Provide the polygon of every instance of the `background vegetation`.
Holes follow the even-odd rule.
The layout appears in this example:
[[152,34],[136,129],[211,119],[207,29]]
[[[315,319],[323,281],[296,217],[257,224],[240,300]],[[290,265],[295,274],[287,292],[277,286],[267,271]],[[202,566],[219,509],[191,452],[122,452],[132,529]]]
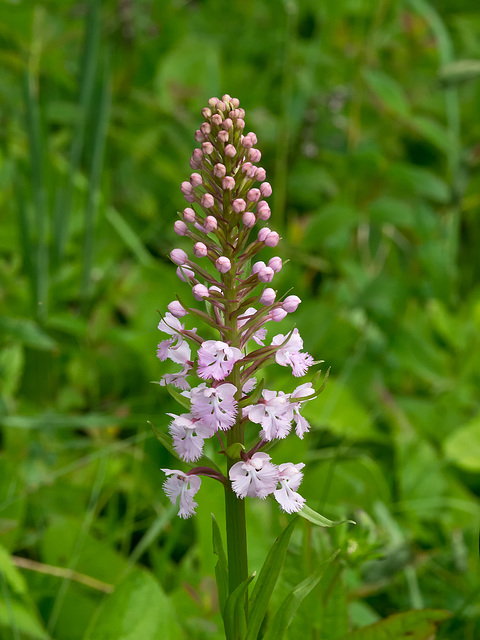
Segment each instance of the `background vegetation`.
[[[244,0],[240,2],[163,0],[47,1],[40,3],[7,0],[0,5],[0,438],[0,636],[15,639],[222,638],[215,588],[210,513],[215,512],[221,523],[222,493],[212,482],[199,498],[198,517],[182,522],[163,494],[160,468],[174,464],[148,427],[147,419],[163,430],[175,405],[164,388],[149,384],[165,371],[155,358],[158,314],[172,300],[178,281],[166,255],[177,242],[172,225],[184,203],[178,185],[189,173],[188,163],[202,107],[211,95],[236,95],[247,112],[247,127],[258,135],[264,165],[274,188],[272,226],[282,234],[282,255],[291,259],[274,283],[282,293],[293,286],[303,302],[294,319],[309,351],[333,369],[325,392],[307,407],[313,430],[303,441],[288,441],[288,458],[308,462],[302,491],[311,506],[332,519],[351,517],[359,524],[320,531],[303,522],[295,532],[274,603],[337,549],[337,558],[299,610],[287,637],[341,640],[351,631],[411,608],[447,609],[453,616],[441,625],[437,637],[471,640],[480,637],[478,548],[480,468],[480,250],[480,119],[480,15],[477,0],[337,0]],[[249,503],[250,568],[258,570],[271,543],[287,520],[273,504]],[[280,368],[269,373],[281,389]]]

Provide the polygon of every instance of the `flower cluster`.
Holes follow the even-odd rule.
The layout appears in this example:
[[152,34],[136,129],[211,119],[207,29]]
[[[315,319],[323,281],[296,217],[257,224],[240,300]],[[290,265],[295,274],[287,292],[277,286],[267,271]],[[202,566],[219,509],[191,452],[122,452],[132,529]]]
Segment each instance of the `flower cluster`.
[[[261,449],[271,441],[287,437],[293,427],[301,439],[309,429],[309,424],[300,412],[303,404],[317,395],[312,383],[303,383],[290,393],[266,389],[256,378],[260,370],[273,362],[291,369],[294,377],[303,376],[314,362],[312,356],[303,351],[303,342],[296,327],[291,333],[274,335],[268,345],[266,324],[278,322],[296,310],[301,301],[295,294],[278,301],[275,290],[268,285],[282,268],[282,259],[276,255],[266,262],[254,259],[264,247],[275,248],[279,241],[279,234],[265,225],[253,236],[254,225],[268,222],[271,212],[266,199],[273,193],[264,168],[260,167],[261,152],[256,148],[257,138],[253,132],[245,133],[244,111],[236,98],[224,95],[221,100],[213,97],[202,111],[204,122],[194,135],[198,145],[189,161],[193,172],[180,188],[188,204],[173,227],[177,235],[192,240],[191,256],[177,247],[170,254],[179,278],[190,286],[194,298],[203,308],[188,306],[179,298],[168,305],[168,311],[157,327],[169,337],[159,343],[157,354],[161,361],[168,359],[181,367],[177,372],[164,375],[160,384],[177,386],[189,406],[188,413],[173,414],[169,429],[175,451],[182,460],[192,464],[202,459],[205,440],[216,437],[227,460],[227,476],[210,466],[193,467],[187,472],[163,469],[167,476],[163,487],[173,504],[179,499],[179,516],[186,518],[196,512],[194,496],[200,487],[202,474],[219,480],[239,498],[274,496],[284,511],[290,513],[301,510],[306,500],[297,492],[303,476],[303,463],[273,464],[269,455]],[[189,315],[214,330],[216,339],[204,339],[196,329],[186,329],[181,319]],[[243,445],[247,428],[256,439],[248,452]]]

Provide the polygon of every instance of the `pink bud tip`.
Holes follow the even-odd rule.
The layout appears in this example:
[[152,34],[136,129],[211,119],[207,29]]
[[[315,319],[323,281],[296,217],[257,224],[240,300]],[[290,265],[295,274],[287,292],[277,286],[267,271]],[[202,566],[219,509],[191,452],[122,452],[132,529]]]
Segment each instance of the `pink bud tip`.
[[273,231],[269,233],[265,239],[265,245],[272,248],[277,246],[279,242],[279,235],[277,232]]
[[275,308],[270,311],[269,316],[273,321],[278,322],[282,320],[286,317],[287,313],[288,312],[281,308]]
[[181,184],[181,192],[185,195],[191,195],[193,192],[193,186],[189,183],[191,182],[183,181]]
[[263,197],[269,197],[272,193],[272,188],[269,182],[263,182],[260,186],[260,191]]
[[178,265],[183,265],[188,259],[188,257],[184,250],[178,249],[173,249],[170,254],[170,257],[173,262]]
[[194,194],[193,193],[189,195],[184,195],[184,198],[186,202],[191,203],[195,202],[196,199]]
[[251,132],[250,131],[247,135],[252,141],[254,145],[257,144],[257,137],[255,133]]
[[283,264],[282,265],[282,260],[280,257],[276,256],[276,257],[271,258],[268,263],[268,265],[275,273],[279,272],[282,268]]
[[240,213],[246,210],[246,204],[244,200],[239,198],[240,199],[235,199],[232,204],[233,211],[236,213]]
[[195,299],[199,301],[200,301],[205,298],[209,298],[209,291],[207,287],[205,285],[201,284],[195,284],[192,289],[192,293]]
[[211,216],[207,216],[204,221],[203,226],[204,228],[206,233],[216,230],[218,225],[217,220],[215,217]]
[[255,172],[255,179],[260,182],[263,182],[266,178],[266,171],[264,168],[260,167],[258,167]]
[[254,226],[256,221],[255,215],[252,211],[248,211],[244,213],[242,217],[242,221],[245,227],[250,228]]
[[215,109],[217,104],[219,101],[220,100],[216,97],[213,97],[208,100],[208,104],[211,109]]
[[265,221],[269,219],[271,215],[271,211],[269,205],[264,201],[260,201],[257,206],[257,212],[259,219],[260,219]]
[[194,223],[196,219],[196,215],[194,210],[192,208],[188,207],[183,210],[183,218],[185,222],[190,223]]
[[261,152],[257,149],[250,148],[247,155],[249,159],[250,160],[255,163],[259,162],[261,159]]
[[201,130],[196,130],[194,136],[195,141],[198,142],[203,142],[205,139],[204,135]]
[[222,290],[217,286],[215,285],[213,285],[209,287],[209,292],[211,293],[218,294],[222,296],[223,296]]
[[229,118],[227,118],[223,121],[222,126],[223,129],[228,131],[233,125],[233,123],[231,119]]
[[238,98],[232,98],[230,102],[231,102],[232,106],[236,109],[238,109],[240,103]]
[[251,189],[247,192],[247,199],[251,202],[258,202],[261,196],[261,193],[259,189],[255,188]]
[[212,144],[211,143],[207,141],[202,143],[202,150],[204,154],[209,155],[213,152],[214,148]]
[[202,116],[206,119],[210,118],[212,116],[212,112],[210,108],[206,107],[202,109]]
[[202,161],[203,157],[203,153],[201,149],[196,148],[193,152],[192,157],[195,161],[200,162]]
[[194,187],[200,186],[203,182],[202,177],[199,173],[192,173],[190,177],[190,184]]
[[243,119],[241,118],[237,118],[235,125],[238,130],[243,131],[243,130],[245,127],[245,123]]
[[227,144],[225,148],[225,154],[229,157],[233,158],[236,154],[236,149],[234,145],[231,144]]
[[184,236],[187,232],[188,230],[187,226],[184,221],[178,220],[174,223],[174,230],[176,234],[180,236]]
[[254,143],[253,142],[249,136],[248,135],[243,137],[241,143],[243,148],[248,149],[252,148]]
[[260,303],[265,305],[268,306],[274,303],[276,295],[276,292],[271,288],[265,288],[260,298]]
[[202,242],[198,242],[194,245],[193,250],[195,256],[201,258],[201,257],[205,257],[207,254],[207,249],[206,245]]
[[222,101],[218,101],[216,105],[216,109],[222,111],[223,113],[226,109],[226,104]]
[[168,306],[168,308],[170,312],[174,317],[179,318],[184,317],[187,313],[187,312],[181,304],[177,301],[172,301]]
[[231,263],[229,259],[225,256],[221,256],[216,260],[215,265],[217,270],[221,273],[225,273],[231,270]]
[[242,108],[237,107],[239,112],[239,117],[243,119],[245,116],[245,110]]
[[259,261],[255,263],[254,263],[251,269],[251,273],[253,274],[258,273],[261,269],[266,267],[265,263],[263,261]]
[[201,166],[201,162],[195,160],[192,156],[189,163],[191,168],[194,169],[199,169]]
[[252,165],[247,169],[246,173],[247,177],[251,179],[254,179],[256,174],[256,167],[253,165]]
[[220,130],[217,136],[217,137],[219,141],[225,144],[229,141],[229,135],[228,131],[226,131],[222,130],[221,132]]
[[210,208],[214,206],[214,198],[211,194],[207,193],[207,194],[202,195],[201,201],[201,205],[205,208]]
[[286,297],[282,304],[282,309],[288,313],[291,313],[296,311],[298,307],[301,302],[301,300],[298,296],[294,295],[291,295]]
[[222,97],[222,101],[226,103],[229,102],[233,101],[232,100],[231,96],[228,94],[224,94]]
[[213,172],[215,176],[219,178],[223,178],[225,176],[226,172],[226,167],[221,163],[217,163],[214,167]]
[[222,122],[222,116],[219,114],[214,114],[211,120],[212,124],[218,127],[221,126]]
[[264,242],[268,235],[269,235],[270,231],[271,230],[266,227],[260,229],[257,237],[259,242]]
[[201,125],[200,130],[205,137],[204,140],[211,132],[211,125],[208,123],[206,122]]
[[225,190],[233,190],[235,187],[235,180],[232,176],[227,176],[223,178],[222,183],[222,188]]
[[182,282],[187,282],[187,279],[193,279],[195,276],[194,271],[189,268],[185,266],[179,266],[176,271],[176,273],[180,280],[184,281]]
[[260,269],[258,273],[258,277],[260,281],[264,283],[271,282],[273,278],[274,274],[274,272],[271,268],[267,266],[267,267]]

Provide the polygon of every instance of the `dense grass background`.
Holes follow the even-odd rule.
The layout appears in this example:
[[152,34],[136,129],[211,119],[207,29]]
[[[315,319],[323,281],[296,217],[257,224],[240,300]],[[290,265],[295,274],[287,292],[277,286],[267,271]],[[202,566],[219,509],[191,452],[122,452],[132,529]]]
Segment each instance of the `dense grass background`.
[[[155,358],[158,316],[180,285],[166,255],[177,244],[172,225],[184,203],[178,186],[188,175],[193,136],[208,97],[228,92],[247,110],[247,127],[258,135],[263,165],[274,188],[272,226],[282,234],[281,254],[290,260],[274,283],[282,293],[293,286],[304,303],[281,327],[298,325],[308,351],[332,368],[326,391],[304,411],[315,428],[304,440],[287,442],[288,458],[308,463],[302,490],[310,505],[331,518],[354,518],[358,526],[319,531],[305,523],[296,530],[272,610],[287,592],[337,549],[340,554],[300,609],[287,637],[341,640],[349,631],[411,608],[449,609],[453,616],[440,627],[438,638],[473,640],[480,637],[478,548],[480,468],[480,224],[480,13],[476,0],[338,0],[245,0],[241,2],[153,0],[11,2],[0,6],[0,457],[0,632],[1,638],[122,639],[120,612],[134,625],[131,638],[221,638],[211,543],[211,511],[222,522],[222,492],[212,483],[199,496],[198,516],[184,523],[163,495],[160,467],[176,465],[148,429],[147,419],[163,430],[176,406],[164,388],[149,383],[166,371]],[[287,521],[269,501],[249,504],[250,570],[259,569],[270,544]],[[279,389],[287,381],[280,368],[271,368],[270,381]]]

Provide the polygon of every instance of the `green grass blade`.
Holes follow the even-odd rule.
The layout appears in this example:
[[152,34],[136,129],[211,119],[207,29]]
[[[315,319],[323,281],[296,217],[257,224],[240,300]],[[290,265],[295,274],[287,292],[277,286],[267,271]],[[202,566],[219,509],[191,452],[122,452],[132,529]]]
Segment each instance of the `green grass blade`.
[[106,63],[98,109],[98,115],[95,130],[93,152],[89,183],[87,205],[85,211],[82,274],[81,294],[83,298],[88,298],[91,281],[90,277],[93,264],[94,241],[96,217],[98,206],[104,151],[109,119],[111,96],[111,86],[108,66]]
[[40,118],[37,89],[31,72],[27,70],[24,75],[24,96],[26,111],[26,123],[30,162],[35,220],[36,234],[29,234],[35,237],[34,265],[35,273],[35,299],[38,317],[42,320],[46,318],[48,310],[48,263],[49,259],[47,239],[48,229],[48,219],[44,178],[44,155],[40,130]]
[[100,41],[100,3],[96,0],[90,0],[86,19],[85,38],[81,61],[81,74],[77,124],[73,135],[69,159],[69,172],[65,185],[59,189],[55,205],[53,237],[55,257],[58,263],[63,256],[68,239],[70,212],[72,204],[74,177],[78,169],[83,149],[87,124],[88,109],[92,98],[98,61],[98,56]]
[[248,632],[245,640],[256,640],[261,626],[266,613],[271,596],[279,576],[286,554],[289,542],[294,529],[298,521],[298,517],[295,517],[285,528],[275,542],[269,552],[254,587],[252,595],[249,602],[249,609]]
[[31,235],[31,231],[29,228],[29,220],[25,198],[26,188],[18,175],[14,182],[14,187],[18,209],[18,218],[20,245],[23,255],[23,262],[29,281],[31,292],[32,309],[35,314],[37,305],[36,288],[36,281],[35,270],[32,258],[34,251]]
[[305,505],[302,510],[298,512],[298,515],[318,526],[325,527],[334,527],[343,524],[356,524],[353,520],[337,521],[333,521],[323,516],[306,505]]
[[212,535],[213,549],[214,553],[218,558],[215,568],[216,579],[218,595],[220,611],[223,617],[229,588],[228,565],[220,530],[214,514],[212,514]]
[[245,580],[231,593],[226,601],[224,612],[224,621],[226,640],[244,640],[246,631],[245,611],[244,610],[245,595],[249,585],[255,576],[255,572]]
[[142,241],[132,228],[120,214],[117,210],[112,207],[109,207],[106,212],[106,218],[120,237],[142,265],[147,266],[151,265],[153,261],[151,256],[145,247]]

